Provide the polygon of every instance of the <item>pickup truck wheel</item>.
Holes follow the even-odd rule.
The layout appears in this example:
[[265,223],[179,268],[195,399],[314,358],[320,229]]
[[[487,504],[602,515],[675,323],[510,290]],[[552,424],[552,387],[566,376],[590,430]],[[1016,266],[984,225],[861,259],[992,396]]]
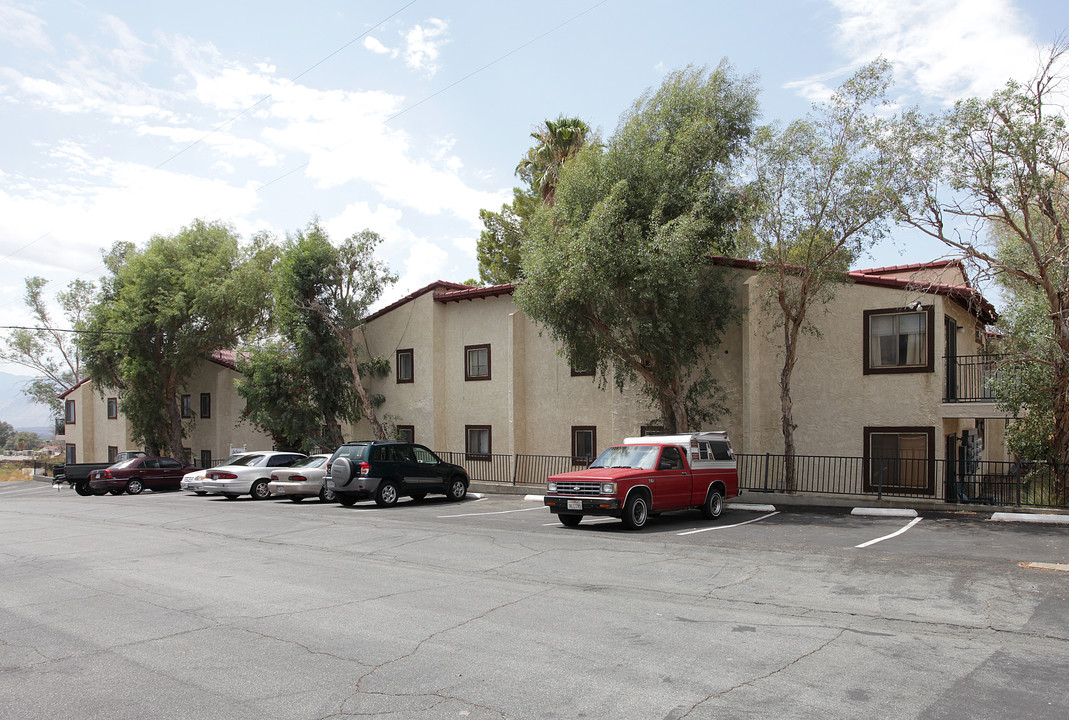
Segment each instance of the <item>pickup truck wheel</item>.
[[79,496],[89,496],[94,494],[90,489],[87,482],[77,482],[74,486],[75,490]]
[[336,493],[336,498],[341,505],[348,507],[355,505],[357,499],[355,495],[351,493]]
[[649,514],[649,507],[648,502],[644,496],[640,494],[633,494],[626,502],[622,518],[625,527],[630,530],[637,530],[642,528],[646,524]]
[[123,494],[125,491],[125,489],[111,489],[113,490],[109,490],[109,493],[116,496]]
[[706,519],[715,519],[721,515],[723,508],[723,497],[718,490],[710,490],[705,502],[701,508],[702,515]]
[[583,518],[583,515],[577,514],[558,514],[559,521],[565,526],[570,527],[574,527],[578,526]]
[[128,481],[125,489],[128,494],[135,495],[142,493],[143,485],[140,480],[135,478]]
[[264,500],[271,496],[270,490],[268,487],[268,480],[260,479],[253,483],[251,487],[250,494],[254,500]]
[[389,507],[395,505],[398,499],[398,490],[396,485],[391,481],[381,481],[375,494],[375,503],[381,507]]
[[448,494],[448,499],[452,501],[460,501],[467,495],[467,487],[461,477],[454,477],[450,482]]

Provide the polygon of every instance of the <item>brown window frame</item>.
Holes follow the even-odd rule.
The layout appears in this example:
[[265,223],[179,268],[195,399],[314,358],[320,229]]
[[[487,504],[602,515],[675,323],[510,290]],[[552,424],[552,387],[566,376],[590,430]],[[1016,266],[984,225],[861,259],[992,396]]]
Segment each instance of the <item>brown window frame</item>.
[[181,418],[186,419],[193,417],[192,408],[192,396],[189,394],[182,394],[180,397],[180,414]]
[[[863,335],[862,339],[863,351],[863,375],[880,374],[928,373],[934,372],[935,342],[934,334],[935,330],[935,318],[934,305],[926,305],[913,310],[908,308],[884,308],[867,310],[863,311]],[[875,316],[914,314],[922,313],[926,314],[925,349],[925,362],[919,365],[899,366],[870,366],[870,341],[871,337],[870,324],[871,318]]]
[[[492,444],[492,426],[488,425],[465,425],[465,439],[464,443],[465,451],[465,456],[467,460],[481,460],[486,461],[491,459],[493,451]],[[469,433],[473,430],[485,430],[487,433],[487,453],[471,452],[470,447],[470,438]]]
[[[395,378],[397,384],[406,384],[414,382],[414,348],[407,348],[405,349],[398,349],[395,354]],[[408,368],[409,374],[404,377],[401,372],[402,365],[401,360],[402,356],[408,356]]]
[[200,419],[207,419],[211,418],[212,411],[211,392],[207,393],[200,393]]
[[[398,424],[396,427],[396,435],[398,440],[402,442],[415,443],[415,430],[414,425],[404,425]],[[402,433],[406,433],[408,434],[402,437]]]
[[209,448],[209,450],[202,449],[200,452],[200,467],[207,469],[208,468],[212,467],[212,452]]
[[107,451],[108,463],[116,463],[117,457],[119,451],[117,446],[108,446]]
[[[465,345],[464,352],[464,363],[465,381],[490,381],[492,376],[491,349],[491,344]],[[472,375],[470,372],[469,353],[475,350],[486,350],[486,375]]]
[[71,425],[76,424],[76,401],[71,399],[65,400],[64,409],[64,425]]
[[[890,494],[935,495],[935,428],[931,426],[867,426],[863,428],[864,437],[863,486],[864,492]],[[901,484],[881,485],[872,482],[872,463],[873,459],[871,441],[873,435],[924,435],[926,439],[926,487],[909,487]]]
[[106,407],[107,419],[117,419],[118,415],[117,401],[117,397],[110,397],[106,399]]
[[[596,426],[571,426],[571,447],[572,465],[588,466],[596,456],[597,438]],[[578,452],[578,433],[589,432],[591,435],[591,455],[589,458],[585,456],[580,456]]]
[[77,463],[77,445],[73,443],[67,443],[65,446],[65,450],[64,455],[66,464],[73,464]]

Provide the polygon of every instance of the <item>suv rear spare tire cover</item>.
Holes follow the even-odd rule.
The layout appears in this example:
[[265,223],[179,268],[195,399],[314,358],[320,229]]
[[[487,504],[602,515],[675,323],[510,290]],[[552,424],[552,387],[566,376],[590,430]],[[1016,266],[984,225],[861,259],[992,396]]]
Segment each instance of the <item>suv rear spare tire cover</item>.
[[348,459],[344,457],[339,457],[330,465],[330,475],[336,487],[343,487],[349,484],[353,476],[352,469],[352,465]]

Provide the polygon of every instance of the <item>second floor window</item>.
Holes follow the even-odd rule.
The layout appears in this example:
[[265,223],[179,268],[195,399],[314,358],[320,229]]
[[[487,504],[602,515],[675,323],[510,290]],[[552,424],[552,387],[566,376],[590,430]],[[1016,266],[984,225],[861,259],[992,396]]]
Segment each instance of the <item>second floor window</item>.
[[465,380],[489,380],[491,377],[491,366],[490,361],[491,357],[489,344],[465,346]]
[[200,416],[202,419],[211,417],[211,393],[200,393]]
[[396,383],[410,383],[414,381],[414,353],[413,349],[405,349],[396,351]]
[[877,310],[864,311],[865,373],[922,372],[932,372],[934,368],[933,344],[930,331],[934,309],[930,307],[919,311]]
[[65,411],[64,422],[67,424],[76,424],[76,408],[74,400],[67,400],[65,403]]
[[111,397],[107,399],[107,419],[117,419],[118,415],[117,402],[117,398]]
[[188,418],[192,417],[192,412],[191,395],[182,395],[180,400],[181,418]]

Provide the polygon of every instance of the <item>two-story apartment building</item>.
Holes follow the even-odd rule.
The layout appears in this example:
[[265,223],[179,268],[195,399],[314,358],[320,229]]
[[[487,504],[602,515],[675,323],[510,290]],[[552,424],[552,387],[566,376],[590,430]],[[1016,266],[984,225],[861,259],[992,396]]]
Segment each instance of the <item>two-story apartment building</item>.
[[[792,382],[796,448],[800,455],[936,460],[955,457],[962,442],[983,450],[984,460],[1007,460],[1003,439],[1007,422],[984,389],[992,364],[982,355],[986,326],[995,320],[994,308],[970,285],[960,263],[945,261],[850,272],[831,303],[813,309],[810,316],[818,332],[804,337]],[[367,352],[391,359],[390,375],[371,381],[369,390],[386,398],[377,413],[397,434],[441,451],[464,452],[478,476],[478,462],[499,455],[546,455],[585,458],[624,438],[657,430],[657,413],[636,386],[621,390],[571,366],[544,328],[529,319],[513,301],[514,285],[472,287],[439,281],[416,291],[368,317],[362,331]],[[765,283],[756,262],[721,258],[716,263],[729,273],[742,317],[707,358],[726,395],[729,412],[711,429],[727,429],[738,452],[782,454],[779,377],[783,361],[776,321],[764,300]],[[231,445],[270,446],[270,440],[239,421],[242,403],[234,390],[233,354],[219,353],[191,382],[182,403],[195,420],[188,440],[191,459],[204,465],[224,456]],[[68,455],[91,461],[130,445],[124,420],[116,416],[114,401],[85,387],[72,390],[66,399],[73,404],[67,427]],[[944,492],[929,470],[911,472],[895,469],[887,484],[938,497]],[[370,429],[362,422],[345,433],[350,440],[371,437]]]
[[[268,436],[240,420],[245,403],[235,392],[234,381],[241,375],[237,370],[234,351],[217,351],[212,357],[201,362],[180,398],[180,412],[189,422],[184,461],[204,467],[211,467],[215,462],[225,459],[235,448],[268,449],[273,445]],[[120,411],[117,392],[106,389],[101,394],[91,382],[83,381],[62,395],[65,407],[62,441],[65,447],[66,463],[114,461],[117,452],[139,449],[133,445],[127,420]]]

